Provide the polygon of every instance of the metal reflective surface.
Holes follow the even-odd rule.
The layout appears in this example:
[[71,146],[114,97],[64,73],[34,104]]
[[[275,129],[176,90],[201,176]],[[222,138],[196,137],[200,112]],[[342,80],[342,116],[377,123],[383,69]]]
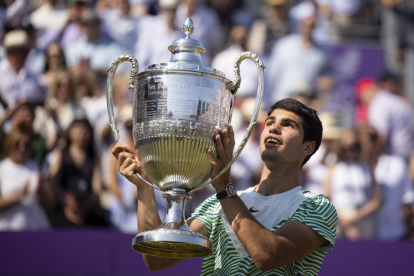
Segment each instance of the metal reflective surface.
[[134,97],[135,106],[133,135],[140,162],[149,179],[157,186],[163,190],[174,188],[181,188],[190,191],[207,181],[212,167],[205,152],[207,148],[215,149],[214,143],[212,139],[213,134],[229,125],[233,102],[233,96],[223,82],[202,76],[175,74],[164,74],[156,75],[152,74],[138,78],[138,90]]
[[212,167],[206,154],[206,148],[216,151],[213,136],[229,126],[232,115],[234,97],[241,83],[240,64],[245,59],[252,59],[257,66],[259,83],[253,115],[246,134],[228,165],[218,174],[216,178],[226,171],[240,154],[247,142],[255,125],[259,111],[263,92],[263,71],[265,67],[258,56],[250,52],[244,52],[235,61],[233,66],[236,76],[234,81],[227,80],[222,72],[202,64],[201,56],[205,51],[200,42],[189,38],[194,29],[193,20],[187,19],[182,27],[187,38],[176,39],[168,48],[172,54],[169,62],[149,66],[144,72],[137,74],[138,64],[135,58],[129,55],[123,55],[117,58],[108,70],[107,93],[108,111],[111,128],[117,143],[121,143],[115,123],[112,105],[112,82],[117,67],[124,61],[130,61],[133,65],[130,81],[130,88],[133,92],[133,136],[136,150],[143,169],[153,184],[147,182],[139,175],[141,179],[153,187],[164,191],[163,196],[167,198],[167,214],[160,228],[138,234],[133,241],[133,248],[140,252],[159,256],[185,258],[206,256],[212,253],[212,245],[209,239],[198,233],[192,231],[187,227],[183,213],[185,201],[189,196],[188,192],[200,189],[215,180],[209,179]]

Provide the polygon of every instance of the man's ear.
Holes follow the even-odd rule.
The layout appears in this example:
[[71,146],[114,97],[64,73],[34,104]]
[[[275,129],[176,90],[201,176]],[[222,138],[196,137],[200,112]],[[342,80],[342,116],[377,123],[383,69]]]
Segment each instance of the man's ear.
[[315,141],[308,141],[304,143],[304,145],[302,153],[307,156],[312,154],[314,150],[316,145]]

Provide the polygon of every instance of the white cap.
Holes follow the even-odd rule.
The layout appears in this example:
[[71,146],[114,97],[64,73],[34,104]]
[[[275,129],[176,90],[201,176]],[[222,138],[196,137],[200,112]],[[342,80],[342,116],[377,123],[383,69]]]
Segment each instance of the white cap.
[[290,10],[289,15],[292,20],[298,22],[315,15],[316,13],[316,9],[314,5],[309,2],[302,2],[296,5]]
[[180,3],[180,0],[159,0],[158,4],[160,9],[172,9],[177,8]]
[[3,44],[5,49],[16,48],[23,48],[30,49],[30,42],[28,34],[23,30],[13,30],[6,34],[4,38]]

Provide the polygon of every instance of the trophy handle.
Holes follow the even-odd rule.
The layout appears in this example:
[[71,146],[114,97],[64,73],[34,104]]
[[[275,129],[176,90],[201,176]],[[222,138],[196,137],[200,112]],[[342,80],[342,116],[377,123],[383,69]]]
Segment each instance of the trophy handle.
[[[117,57],[112,63],[107,71],[108,72],[107,83],[107,91],[106,96],[107,104],[107,108],[110,124],[109,122],[110,129],[111,127],[112,134],[117,144],[121,144],[122,143],[121,139],[119,135],[119,130],[116,128],[113,108],[112,89],[113,82],[116,71],[120,64],[126,61],[131,62],[132,66],[131,74],[129,78],[129,89],[133,91],[135,89],[134,80],[138,72],[139,65],[137,59],[131,55],[125,54]],[[146,181],[142,176],[135,172],[136,176],[138,176],[141,180],[155,189],[161,190],[156,186]]]
[[236,76],[234,81],[226,85],[227,89],[229,89],[232,94],[235,95],[241,83],[240,69],[240,65],[242,61],[246,59],[250,59],[254,61],[256,65],[258,72],[258,83],[257,94],[254,108],[252,117],[246,133],[241,142],[239,146],[235,152],[233,157],[229,163],[222,169],[218,175],[204,184],[197,188],[192,191],[197,190],[204,187],[208,185],[219,177],[230,168],[242,151],[249,139],[254,128],[257,123],[257,119],[260,109],[263,94],[264,86],[264,69],[266,68],[258,55],[248,51],[240,54],[236,59],[234,63],[234,71]]

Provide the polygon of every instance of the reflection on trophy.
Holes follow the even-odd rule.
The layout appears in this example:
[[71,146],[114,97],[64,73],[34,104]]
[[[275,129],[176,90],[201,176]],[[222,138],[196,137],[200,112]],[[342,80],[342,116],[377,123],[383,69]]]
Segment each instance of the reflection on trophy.
[[205,187],[216,179],[209,179],[212,167],[206,154],[206,148],[216,149],[212,137],[230,124],[234,96],[241,83],[240,72],[240,63],[245,59],[252,59],[257,65],[259,82],[256,101],[252,118],[246,134],[231,161],[216,178],[226,171],[239,155],[250,136],[259,112],[263,90],[263,63],[257,55],[250,52],[244,52],[235,60],[234,69],[236,76],[234,81],[227,80],[223,73],[217,70],[203,65],[200,57],[205,51],[200,42],[189,38],[195,28],[191,18],[187,18],[182,26],[187,38],[177,39],[168,48],[172,54],[169,62],[151,65],[138,75],[138,62],[132,55],[122,55],[115,59],[108,71],[107,88],[107,104],[110,124],[116,143],[122,143],[115,125],[112,102],[112,83],[116,69],[123,61],[131,61],[132,69],[129,84],[134,96],[133,103],[133,136],[136,150],[143,169],[152,183],[147,182],[139,175],[142,180],[156,189],[162,190],[167,202],[167,213],[161,226],[157,229],[140,233],[133,239],[133,249],[143,253],[159,256],[185,258],[206,256],[212,253],[212,245],[208,238],[196,232],[191,231],[186,224],[184,216],[185,200],[191,198],[189,192]]

